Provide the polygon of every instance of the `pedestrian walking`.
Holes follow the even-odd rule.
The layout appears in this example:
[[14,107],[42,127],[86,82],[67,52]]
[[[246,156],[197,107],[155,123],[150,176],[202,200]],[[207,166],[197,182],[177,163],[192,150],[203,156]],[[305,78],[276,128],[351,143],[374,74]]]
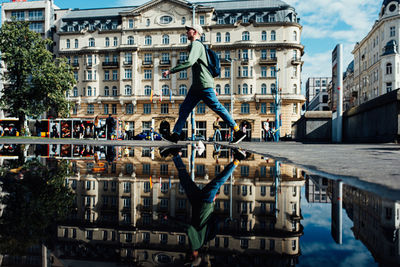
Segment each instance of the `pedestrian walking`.
[[190,89],[185,99],[181,105],[179,111],[179,117],[174,127],[172,134],[163,135],[163,138],[171,142],[177,143],[180,138],[183,128],[189,115],[193,109],[201,100],[224,120],[235,132],[234,137],[231,143],[236,144],[243,140],[245,136],[244,134],[224,106],[218,100],[215,93],[213,76],[207,67],[208,63],[205,46],[200,41],[203,30],[200,25],[196,25],[192,26],[186,26],[186,33],[188,38],[191,42],[191,46],[189,55],[187,61],[169,70],[163,71],[163,77],[167,77],[169,75],[192,67],[192,73],[193,81]]

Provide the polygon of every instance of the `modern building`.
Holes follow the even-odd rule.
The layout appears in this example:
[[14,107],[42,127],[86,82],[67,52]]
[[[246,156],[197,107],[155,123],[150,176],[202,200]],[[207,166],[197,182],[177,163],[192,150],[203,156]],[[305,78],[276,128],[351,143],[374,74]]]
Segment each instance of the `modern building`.
[[[262,133],[262,121],[275,122],[274,94],[278,91],[282,122],[281,137],[291,133],[291,124],[300,117],[300,108],[305,100],[300,91],[301,58],[304,48],[300,41],[302,27],[299,23],[295,9],[282,1],[230,1],[191,3],[179,0],[154,0],[140,6],[92,9],[57,10],[59,20],[56,25],[58,51],[56,55],[67,57],[73,68],[77,84],[71,91],[70,98],[73,102],[72,117],[92,119],[97,115],[105,116],[109,113],[128,123],[134,132],[148,131],[152,127],[157,129],[162,125],[173,126],[178,114],[178,110],[191,84],[191,71],[189,70],[163,78],[160,73],[187,59],[188,53],[188,41],[184,29],[184,25],[199,24],[205,29],[202,40],[221,56],[222,72],[215,80],[215,87],[219,99],[230,111],[232,105],[234,117],[240,125],[247,124],[247,134],[251,139],[260,140]],[[213,135],[212,124],[217,115],[210,111],[202,102],[195,109],[195,133],[209,138]],[[227,126],[222,123],[222,128],[227,130]],[[191,128],[190,123],[186,128]]]
[[328,182],[329,180],[327,178],[316,175],[313,175],[305,174],[306,183],[305,184],[305,195],[308,203],[331,203],[331,199],[328,195]]
[[306,109],[307,111],[318,110],[330,110],[327,105],[328,101],[327,99],[328,97],[327,89],[330,82],[331,82],[331,78],[329,77],[311,77],[307,79],[306,86]]
[[400,23],[400,9],[398,0],[384,0],[379,14],[379,18],[374,24],[369,33],[359,42],[355,46],[352,52],[354,56],[354,85],[352,90],[352,96],[356,98],[357,105],[361,104],[376,97],[384,94],[400,87],[399,58],[398,50]]

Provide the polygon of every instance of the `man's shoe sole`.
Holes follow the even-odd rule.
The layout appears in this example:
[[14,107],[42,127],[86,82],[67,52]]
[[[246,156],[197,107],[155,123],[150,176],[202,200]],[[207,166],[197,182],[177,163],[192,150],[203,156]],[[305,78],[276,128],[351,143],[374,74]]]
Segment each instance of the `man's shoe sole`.
[[236,144],[240,143],[244,138],[245,140],[246,135],[243,136],[243,137],[238,140],[234,142],[230,142],[230,144]]

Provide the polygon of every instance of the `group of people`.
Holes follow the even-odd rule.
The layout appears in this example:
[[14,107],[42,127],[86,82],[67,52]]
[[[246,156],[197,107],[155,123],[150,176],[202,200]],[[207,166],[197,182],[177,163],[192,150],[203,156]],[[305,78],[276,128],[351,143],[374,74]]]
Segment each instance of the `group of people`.
[[8,125],[10,126],[4,126],[3,128],[3,125],[0,125],[0,136],[16,136],[18,131],[15,125],[13,124]]
[[263,122],[264,138],[264,140],[265,142],[270,141],[277,141],[276,138],[277,138],[276,135],[277,130],[275,126],[270,127],[269,119],[266,120],[268,121]]

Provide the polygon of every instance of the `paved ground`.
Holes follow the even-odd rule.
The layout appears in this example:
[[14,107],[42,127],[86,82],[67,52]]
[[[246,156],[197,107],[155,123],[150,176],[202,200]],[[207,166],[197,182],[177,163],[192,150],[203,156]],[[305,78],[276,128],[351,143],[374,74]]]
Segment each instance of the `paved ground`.
[[[367,189],[371,188],[380,192],[394,196],[400,200],[400,145],[396,144],[307,144],[292,142],[269,143],[249,142],[242,142],[239,146],[252,152],[262,154],[274,159],[280,160],[283,163],[289,163],[302,168],[308,173],[316,174],[335,179],[341,179],[350,184]],[[160,141],[118,141],[96,140],[38,139],[6,139],[0,138],[0,143],[12,143],[16,144],[29,143],[65,143],[101,145],[154,146],[161,146],[168,145],[168,142]]]

